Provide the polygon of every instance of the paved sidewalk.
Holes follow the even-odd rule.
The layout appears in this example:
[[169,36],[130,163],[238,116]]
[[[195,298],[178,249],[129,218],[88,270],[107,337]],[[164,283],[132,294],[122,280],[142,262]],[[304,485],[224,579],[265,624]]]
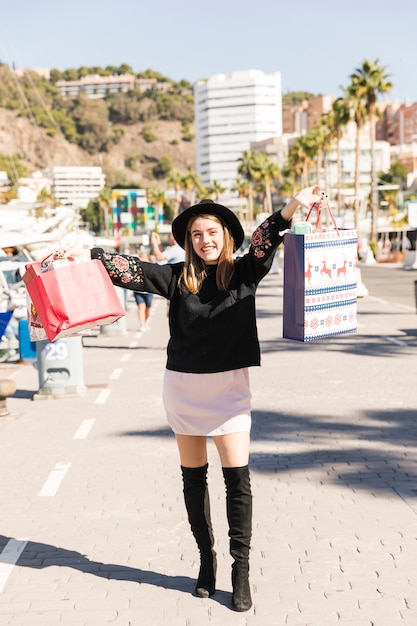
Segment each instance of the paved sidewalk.
[[6,402],[12,414],[0,422],[0,625],[95,626],[201,626],[205,624],[237,626],[411,626],[417,625],[417,471],[416,314],[413,308],[372,296],[359,299],[359,333],[303,344],[282,339],[282,275],[273,274],[264,279],[258,294],[258,323],[263,355],[262,367],[251,370],[254,409],[251,460],[254,501],[254,527],[251,572],[254,607],[241,615],[230,610],[230,567],[223,481],[215,449],[209,441],[211,502],[218,557],[218,591],[212,599],[199,599],[192,596],[199,557],[186,520],[175,440],[165,422],[161,393],[167,334],[166,302],[156,297],[150,331],[138,336],[135,310],[128,311],[126,336],[100,335],[83,339],[85,397],[33,401],[39,382],[34,365],[0,364],[0,378],[13,377],[18,392]]

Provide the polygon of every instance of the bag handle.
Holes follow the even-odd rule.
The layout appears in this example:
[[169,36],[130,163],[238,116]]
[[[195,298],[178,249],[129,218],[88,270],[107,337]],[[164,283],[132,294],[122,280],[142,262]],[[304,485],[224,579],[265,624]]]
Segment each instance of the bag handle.
[[48,255],[41,261],[40,266],[42,270],[47,268],[53,261],[57,260],[61,260],[65,259],[73,263],[75,260],[73,256],[69,256],[66,250],[58,250],[53,252]]
[[339,236],[339,231],[335,220],[329,205],[328,198],[328,194],[324,192],[321,192],[320,199],[312,203],[309,211],[305,220],[308,221],[311,213],[313,210],[317,210],[317,216],[315,228],[321,232],[322,232],[321,219],[321,213],[322,209],[327,209],[329,215],[332,221],[338,236]]

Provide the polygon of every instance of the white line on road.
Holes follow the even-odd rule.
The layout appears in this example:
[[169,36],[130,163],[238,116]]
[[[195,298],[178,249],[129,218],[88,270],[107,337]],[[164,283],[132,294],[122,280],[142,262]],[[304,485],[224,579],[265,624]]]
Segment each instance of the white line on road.
[[138,347],[138,343],[135,341],[134,341],[130,343],[129,346],[130,349],[136,348]]
[[390,336],[384,336],[385,339],[399,346],[406,346],[409,344],[405,341],[403,341]]
[[389,300],[382,299],[375,296],[369,296],[369,298],[386,305],[393,305],[411,312],[415,312],[415,307],[414,307]]
[[57,491],[65,476],[70,467],[71,463],[57,463],[44,484],[38,495],[42,497],[51,497],[56,495]]
[[25,548],[28,542],[27,540],[13,539],[10,538],[0,555],[0,592],[2,592],[9,576],[10,576],[14,566]]
[[127,362],[131,357],[131,353],[127,353],[123,355],[122,356],[120,360],[122,362]]
[[104,389],[102,390],[101,390],[97,397],[95,401],[95,404],[104,404],[107,400],[111,392],[111,389]]
[[95,422],[95,418],[84,419],[83,421],[78,429],[74,435],[73,439],[83,439],[87,437],[91,429]]
[[123,369],[121,368],[115,368],[111,374],[110,377],[111,380],[118,380],[120,377],[123,371]]

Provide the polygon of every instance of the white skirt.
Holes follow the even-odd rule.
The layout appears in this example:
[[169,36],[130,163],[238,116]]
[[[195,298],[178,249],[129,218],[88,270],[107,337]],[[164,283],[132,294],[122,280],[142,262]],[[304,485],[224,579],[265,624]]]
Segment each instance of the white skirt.
[[249,373],[247,368],[216,373],[202,374],[184,373],[165,369],[163,388],[163,398],[168,422],[174,433],[179,434],[198,436],[213,436],[239,432],[250,432],[251,426],[251,396],[249,384]]

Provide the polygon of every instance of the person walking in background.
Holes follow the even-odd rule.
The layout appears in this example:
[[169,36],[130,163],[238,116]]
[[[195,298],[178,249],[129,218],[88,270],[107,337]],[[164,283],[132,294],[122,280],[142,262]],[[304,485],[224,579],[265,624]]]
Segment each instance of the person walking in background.
[[[139,328],[142,332],[150,330],[150,327],[148,321],[150,317],[152,308],[153,295],[152,293],[135,291],[133,294],[137,305],[137,310],[139,322]],[[144,252],[142,252],[137,256],[143,261],[152,262],[152,257]]]
[[135,291],[133,294],[137,305],[137,310],[139,322],[139,328],[142,332],[150,330],[150,327],[148,321],[151,314],[152,302],[153,298],[153,294],[145,292],[139,292]]
[[170,300],[169,317],[170,334],[163,386],[163,397],[168,422],[175,435],[179,453],[183,485],[183,492],[189,523],[200,553],[200,569],[195,588],[196,596],[207,598],[215,593],[217,567],[207,482],[208,457],[207,450],[207,437],[212,437],[219,455],[225,483],[230,555],[232,559],[232,608],[237,611],[248,611],[252,605],[249,577],[249,559],[252,531],[252,497],[249,464],[251,417],[251,398],[248,367],[260,365],[260,349],[256,324],[255,295],[258,284],[270,270],[277,247],[283,240],[283,232],[290,227],[290,222],[299,204],[308,207],[319,199],[319,187],[306,189],[294,196],[282,210],[271,215],[254,231],[249,252],[234,259],[234,254],[244,241],[244,232],[238,218],[230,209],[211,200],[203,200],[177,216],[172,225],[173,236],[185,252],[185,262],[160,265],[141,261],[138,257],[106,253],[97,247],[91,251],[92,258],[101,260],[114,284],[130,289],[158,294]]
[[156,231],[152,231],[150,238],[152,253],[154,256],[157,263],[172,263],[183,262],[185,259],[185,251],[176,241],[172,233],[169,233],[169,246],[164,249],[161,240],[160,236]]

